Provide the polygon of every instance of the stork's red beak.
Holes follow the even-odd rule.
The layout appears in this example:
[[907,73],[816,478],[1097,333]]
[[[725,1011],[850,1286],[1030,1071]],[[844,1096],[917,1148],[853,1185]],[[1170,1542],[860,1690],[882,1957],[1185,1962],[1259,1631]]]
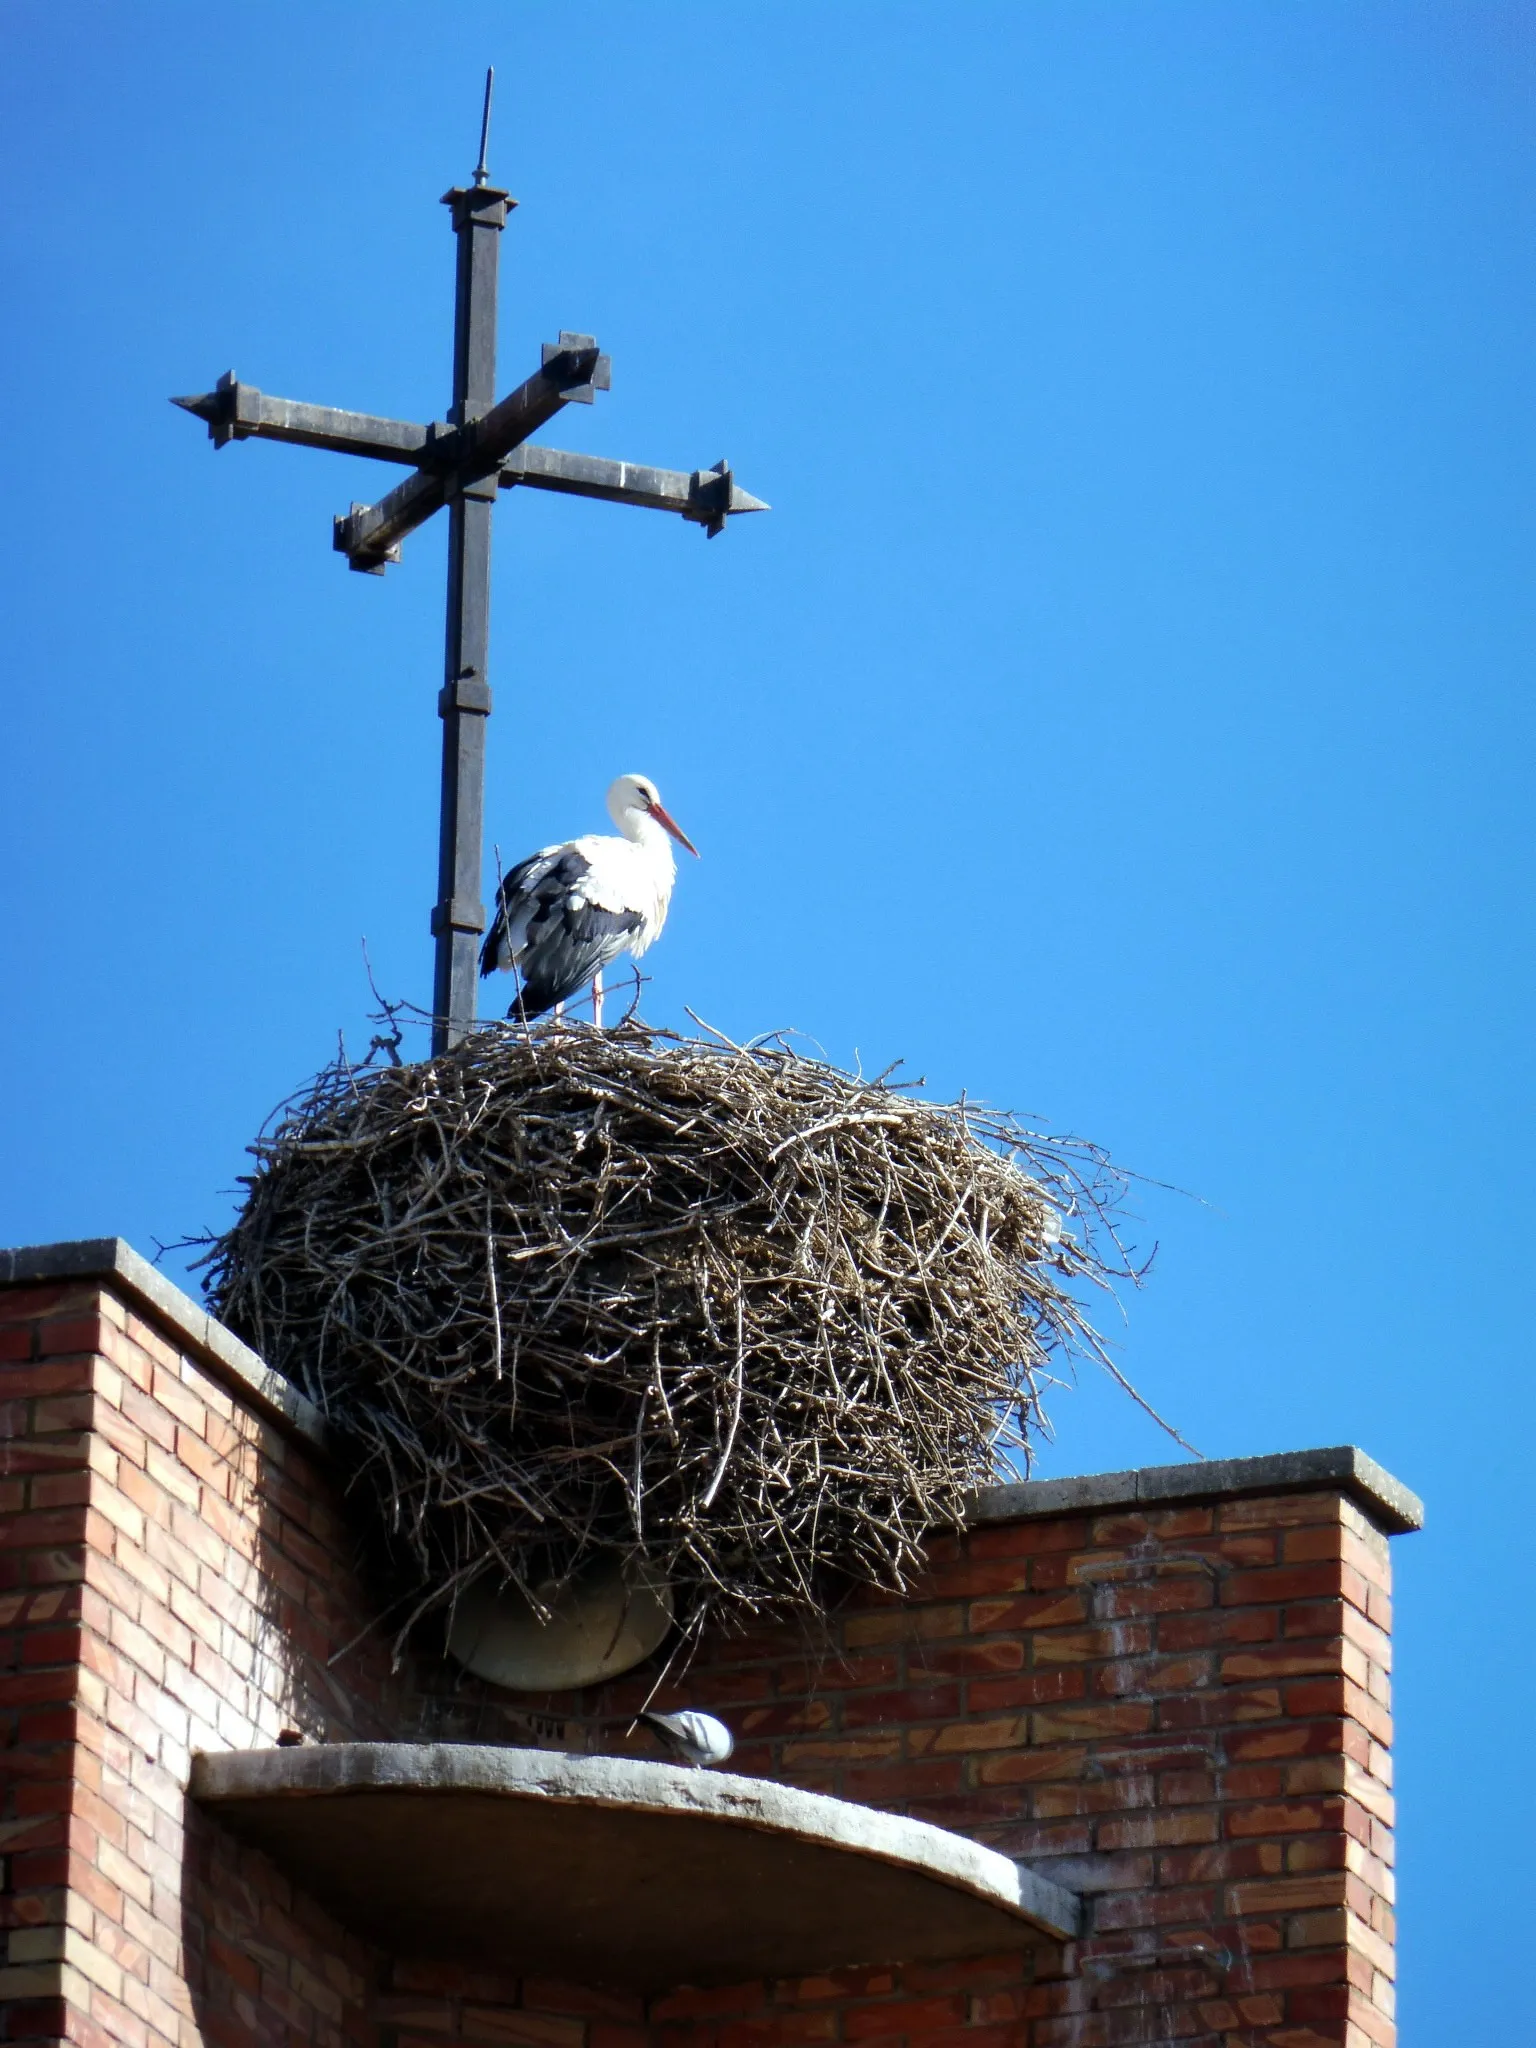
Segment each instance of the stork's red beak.
[[649,807],[650,813],[664,828],[669,834],[695,856],[699,857],[698,850],[665,809],[659,801],[653,801]]

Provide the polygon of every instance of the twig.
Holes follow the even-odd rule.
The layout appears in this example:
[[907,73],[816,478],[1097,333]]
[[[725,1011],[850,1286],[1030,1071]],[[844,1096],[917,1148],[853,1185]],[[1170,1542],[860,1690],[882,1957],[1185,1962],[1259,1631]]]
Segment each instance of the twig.
[[706,1510],[712,1506],[728,1467],[741,1417],[744,1388],[743,1298],[739,1293],[736,1302],[736,1359],[733,1373],[734,1389],[734,1401],[729,1430],[719,1463],[701,1502],[701,1507]]

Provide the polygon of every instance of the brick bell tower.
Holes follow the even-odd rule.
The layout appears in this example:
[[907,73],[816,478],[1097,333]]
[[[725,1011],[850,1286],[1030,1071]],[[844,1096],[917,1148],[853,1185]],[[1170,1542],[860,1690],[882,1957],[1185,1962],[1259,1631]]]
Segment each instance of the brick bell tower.
[[1358,1450],[1328,1449],[1001,1487],[979,1495],[965,1531],[931,1539],[926,1577],[904,1597],[855,1593],[816,1642],[787,1627],[707,1639],[687,1678],[686,1701],[724,1717],[739,1743],[728,1773],[686,1772],[625,1731],[654,1674],[636,1673],[586,1691],[520,1700],[424,1654],[391,1664],[391,1629],[354,1573],[350,1518],[318,1416],[297,1393],[119,1240],[0,1253],[4,1675],[0,2023],[5,2041],[116,2048],[639,2048],[1107,2048],[1146,2043],[1391,2048],[1393,1972],[1389,1538],[1420,1526],[1419,1502]]

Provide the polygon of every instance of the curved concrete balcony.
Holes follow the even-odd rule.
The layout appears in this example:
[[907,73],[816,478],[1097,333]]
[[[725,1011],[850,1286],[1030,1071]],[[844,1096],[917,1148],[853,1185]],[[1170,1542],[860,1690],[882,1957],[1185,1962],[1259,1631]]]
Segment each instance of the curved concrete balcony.
[[450,1956],[640,1990],[1002,1952],[1070,1938],[1078,1928],[1078,1898],[997,1852],[932,1825],[759,1779],[631,1759],[468,1745],[353,1744],[200,1755],[194,1761],[191,1796],[242,1838],[257,1846],[348,1927],[397,1953]]

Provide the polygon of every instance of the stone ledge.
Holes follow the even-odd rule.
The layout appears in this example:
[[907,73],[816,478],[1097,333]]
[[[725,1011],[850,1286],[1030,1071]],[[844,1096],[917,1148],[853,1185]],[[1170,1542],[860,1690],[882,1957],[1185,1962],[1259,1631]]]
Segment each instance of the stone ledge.
[[838,1967],[956,1960],[1070,1939],[1081,1927],[1080,1898],[1008,1857],[945,1828],[769,1780],[617,1757],[476,1745],[352,1744],[196,1755],[190,1796],[271,1858],[349,1927],[381,1945],[582,1981],[589,1975],[657,1992],[677,1985],[807,1975]]
[[108,1282],[265,1419],[278,1424],[324,1452],[327,1432],[321,1412],[299,1391],[119,1237],[0,1250],[0,1287],[75,1279]]
[[1185,1501],[1221,1500],[1337,1487],[1388,1534],[1408,1533],[1424,1526],[1424,1505],[1417,1496],[1356,1446],[1336,1446],[1236,1459],[1200,1461],[990,1487],[977,1495],[966,1520],[969,1526],[1040,1516],[1091,1513]]

